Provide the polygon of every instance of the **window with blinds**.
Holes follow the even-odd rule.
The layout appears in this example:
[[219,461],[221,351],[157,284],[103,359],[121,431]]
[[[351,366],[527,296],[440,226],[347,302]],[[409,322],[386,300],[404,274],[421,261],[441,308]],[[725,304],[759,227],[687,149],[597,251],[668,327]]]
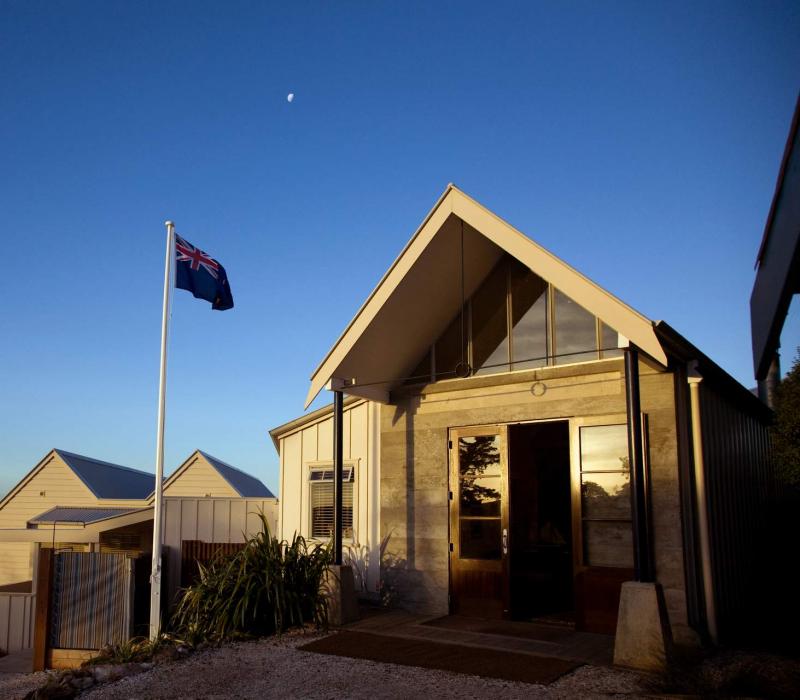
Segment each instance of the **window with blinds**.
[[[311,538],[327,539],[332,536],[334,523],[334,471],[332,466],[311,469],[309,475],[309,492],[311,516]],[[342,533],[343,539],[353,539],[353,499],[354,467],[343,467],[343,482]]]

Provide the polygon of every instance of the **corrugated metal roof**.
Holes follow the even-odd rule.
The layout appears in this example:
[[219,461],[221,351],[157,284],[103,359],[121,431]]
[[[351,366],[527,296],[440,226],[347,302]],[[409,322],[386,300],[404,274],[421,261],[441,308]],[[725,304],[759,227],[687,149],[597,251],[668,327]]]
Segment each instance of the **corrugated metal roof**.
[[55,451],[98,498],[109,499],[146,499],[153,490],[155,483],[155,475],[145,472],[79,455],[62,450],[56,449]]
[[258,479],[202,451],[198,450],[204,457],[242,497],[250,498],[251,497],[274,498],[273,493]]
[[117,516],[126,514],[140,510],[139,508],[104,508],[82,507],[67,507],[57,506],[31,519],[29,523],[53,523],[58,522],[65,523],[70,522],[75,523],[88,524],[108,519]]

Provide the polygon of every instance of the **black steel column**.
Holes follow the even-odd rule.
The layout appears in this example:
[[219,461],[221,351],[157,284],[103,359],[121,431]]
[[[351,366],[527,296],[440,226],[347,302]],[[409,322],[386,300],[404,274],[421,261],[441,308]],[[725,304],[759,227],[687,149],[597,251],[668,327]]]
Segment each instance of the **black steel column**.
[[625,350],[625,381],[628,431],[628,450],[631,485],[635,579],[641,582],[651,582],[655,579],[649,528],[649,515],[648,492],[644,464],[639,378],[638,348],[630,344]]
[[343,502],[343,392],[334,390],[333,419],[333,444],[334,466],[334,531],[333,536],[334,564],[342,565],[342,524]]

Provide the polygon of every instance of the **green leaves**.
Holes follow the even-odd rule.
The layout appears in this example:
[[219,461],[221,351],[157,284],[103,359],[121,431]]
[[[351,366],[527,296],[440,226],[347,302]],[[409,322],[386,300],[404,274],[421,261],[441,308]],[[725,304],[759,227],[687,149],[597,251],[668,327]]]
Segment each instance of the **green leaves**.
[[233,555],[219,556],[205,566],[198,563],[199,577],[195,584],[184,590],[172,619],[172,627],[192,643],[202,640],[213,641],[246,636],[265,636],[310,622],[322,627],[327,624],[327,601],[322,588],[326,571],[332,560],[330,545],[315,544],[310,547],[302,536],[295,535],[290,543],[271,536],[266,518],[261,513],[262,531],[250,538],[243,549]]

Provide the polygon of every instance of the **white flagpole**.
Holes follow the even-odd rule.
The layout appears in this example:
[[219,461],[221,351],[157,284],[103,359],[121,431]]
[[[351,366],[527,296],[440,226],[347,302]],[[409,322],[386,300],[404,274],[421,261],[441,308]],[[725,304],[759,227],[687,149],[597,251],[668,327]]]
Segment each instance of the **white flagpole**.
[[166,380],[167,346],[169,324],[172,272],[175,257],[174,230],[173,221],[166,221],[167,239],[164,284],[161,351],[160,360],[159,400],[157,424],[156,470],[153,530],[152,565],[150,581],[151,589],[150,614],[150,638],[155,639],[160,632],[161,622],[161,552],[162,548],[163,474]]

